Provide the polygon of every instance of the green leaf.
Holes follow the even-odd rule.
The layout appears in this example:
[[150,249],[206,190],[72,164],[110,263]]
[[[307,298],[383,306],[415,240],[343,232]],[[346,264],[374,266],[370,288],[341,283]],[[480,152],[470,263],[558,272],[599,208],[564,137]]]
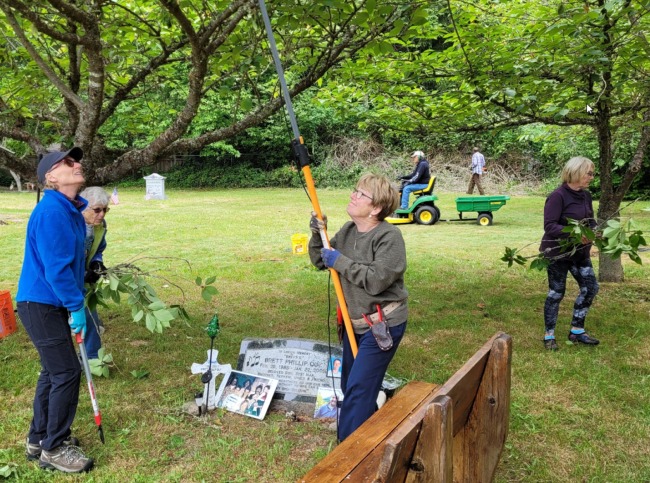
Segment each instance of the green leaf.
[[149,371],[143,370],[134,370],[130,372],[132,376],[137,379],[143,379],[149,376]]
[[165,304],[159,300],[158,300],[149,304],[147,308],[153,311],[161,310],[166,308]]
[[197,277],[195,281],[196,285],[201,286],[202,284],[202,279],[201,277]]
[[209,285],[213,284],[216,280],[216,276],[211,276],[205,280],[205,285]]
[[163,322],[168,322],[174,319],[174,317],[170,312],[169,310],[165,309],[160,309],[162,310],[157,310],[153,312],[154,317],[160,321]]
[[143,317],[144,316],[144,312],[141,308],[133,317],[133,319],[135,322],[139,322]]
[[157,322],[155,318],[151,313],[147,313],[146,316],[146,327],[149,331],[153,333],[155,331],[157,326]]
[[532,261],[530,265],[530,269],[533,270],[537,270],[541,271],[546,270],[550,262],[546,257],[540,256]]
[[212,286],[208,286],[204,287],[201,293],[202,298],[206,301],[209,302],[216,293],[218,293],[216,288]]
[[114,291],[118,288],[120,281],[114,274],[109,274],[108,279],[109,277],[109,285],[111,290]]

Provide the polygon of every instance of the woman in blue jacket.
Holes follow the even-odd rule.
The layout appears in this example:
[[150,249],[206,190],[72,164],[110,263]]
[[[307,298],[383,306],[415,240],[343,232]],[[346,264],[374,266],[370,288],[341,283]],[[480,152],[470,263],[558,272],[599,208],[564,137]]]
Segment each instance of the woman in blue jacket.
[[70,428],[75,417],[79,394],[81,367],[70,331],[84,334],[86,326],[84,303],[84,244],[86,229],[82,212],[88,203],[77,194],[85,181],[81,164],[83,153],[80,148],[75,147],[66,152],[51,152],[42,157],[37,168],[38,180],[45,188],[43,199],[35,207],[28,222],[23,265],[16,298],[18,311],[21,321],[40,356],[41,369],[36,388],[33,406],[33,415],[27,439],[26,454],[29,460],[39,459],[40,467],[71,473],[87,471],[93,466],[93,460],[86,457],[77,446],[78,441],[72,437]]

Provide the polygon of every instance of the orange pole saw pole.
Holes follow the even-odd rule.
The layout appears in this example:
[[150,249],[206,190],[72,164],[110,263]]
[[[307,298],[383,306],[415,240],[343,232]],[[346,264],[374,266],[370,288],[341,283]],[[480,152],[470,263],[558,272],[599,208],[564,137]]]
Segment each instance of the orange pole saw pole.
[[[323,221],[323,217],[309,163],[309,155],[298,128],[291,99],[278,53],[266,6],[264,0],[258,0],[275,66],[279,79],[286,106],[295,139],[291,143],[296,158],[299,163],[306,182],[308,192],[314,211],[319,219]],[[332,268],[329,268],[334,285],[338,303],[344,319],[344,324],[352,352],[356,358],[358,350],[356,340],[338,272]],[[321,230],[320,234],[325,248],[331,248],[326,230]]]

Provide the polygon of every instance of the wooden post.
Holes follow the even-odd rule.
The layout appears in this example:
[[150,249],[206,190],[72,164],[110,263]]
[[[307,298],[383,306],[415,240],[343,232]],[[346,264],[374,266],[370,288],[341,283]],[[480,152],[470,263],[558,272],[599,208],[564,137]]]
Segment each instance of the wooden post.
[[478,392],[466,425],[454,438],[454,479],[459,482],[478,483],[492,481],[507,435],[509,420],[511,376],[511,360],[512,338],[506,334],[502,334],[494,340]]
[[420,436],[415,450],[405,482],[410,483],[422,483],[429,482],[452,483],[453,479],[453,456],[452,452],[453,442],[453,402],[447,395],[440,395],[435,398],[429,406],[423,420]]

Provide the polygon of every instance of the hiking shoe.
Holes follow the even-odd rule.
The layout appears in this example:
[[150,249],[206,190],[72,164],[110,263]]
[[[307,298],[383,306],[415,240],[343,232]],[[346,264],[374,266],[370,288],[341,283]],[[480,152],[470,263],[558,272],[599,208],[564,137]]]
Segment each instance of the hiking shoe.
[[[28,460],[36,460],[40,458],[42,450],[40,444],[30,443],[27,437],[26,446],[26,456]],[[67,446],[79,446],[79,440],[73,436],[69,436],[66,440],[63,441],[62,445]]]
[[93,466],[93,459],[85,456],[79,447],[71,445],[62,445],[51,451],[42,450],[39,463],[41,468],[50,469],[54,469],[68,473],[77,473],[89,471]]
[[544,345],[545,349],[553,351],[557,351],[559,348],[558,346],[555,338],[551,338],[553,339],[545,339],[544,341]]
[[588,345],[598,345],[600,341],[597,339],[592,337],[586,332],[579,334],[575,334],[570,332],[568,336],[569,341],[575,344],[580,343]]

